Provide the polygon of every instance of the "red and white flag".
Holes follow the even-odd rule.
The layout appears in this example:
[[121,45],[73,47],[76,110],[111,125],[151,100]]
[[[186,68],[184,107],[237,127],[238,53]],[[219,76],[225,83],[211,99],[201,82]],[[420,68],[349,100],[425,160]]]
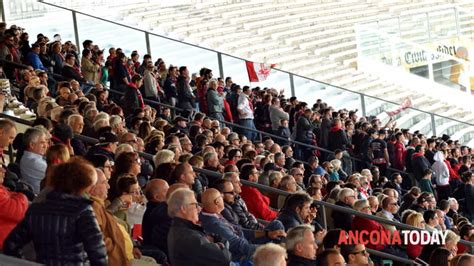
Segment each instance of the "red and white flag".
[[270,75],[271,69],[275,67],[277,65],[275,64],[270,64],[258,63],[247,61],[246,62],[246,66],[250,82],[258,82],[265,81],[268,77]]
[[412,103],[410,98],[406,98],[398,108],[394,110],[390,111],[386,111],[387,115],[389,115],[391,117],[400,113],[404,110],[408,108],[412,107]]

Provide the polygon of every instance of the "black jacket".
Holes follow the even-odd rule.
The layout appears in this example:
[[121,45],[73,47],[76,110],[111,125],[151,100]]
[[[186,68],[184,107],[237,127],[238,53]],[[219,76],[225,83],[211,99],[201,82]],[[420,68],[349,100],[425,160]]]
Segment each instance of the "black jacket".
[[186,110],[193,110],[195,106],[195,95],[191,92],[189,84],[186,78],[180,76],[177,78],[176,89],[177,89],[178,107],[179,107]]
[[231,259],[231,255],[228,248],[220,246],[218,244],[210,242],[206,235],[201,227],[181,218],[175,217],[172,221],[171,227],[168,236],[168,247],[170,263],[174,266],[187,266],[191,265],[200,266],[198,265],[207,266],[216,265],[229,266]]
[[303,224],[303,222],[295,211],[292,210],[287,208],[284,208],[279,214],[277,218],[276,219],[282,222],[283,225],[285,229],[285,231],[287,231],[292,228],[297,226]]
[[224,203],[224,209],[221,213],[222,216],[229,222],[236,225],[239,225],[239,218],[237,214],[234,211],[229,203],[225,202]]
[[425,156],[419,153],[414,153],[412,157],[412,165],[413,173],[415,177],[418,181],[420,181],[424,174],[424,171],[427,169],[431,168],[431,165]]
[[288,261],[287,265],[290,266],[312,266],[316,265],[316,260],[312,260],[308,259],[288,253]]
[[243,228],[255,230],[262,230],[263,226],[256,220],[255,216],[251,214],[248,210],[246,205],[242,198],[238,195],[236,195],[235,198],[234,202],[232,206],[233,211],[237,214],[239,221],[239,223]]
[[[158,248],[165,253],[168,254],[167,238],[170,228],[172,219],[167,215],[168,207],[166,202],[154,203],[147,202],[147,209],[143,216],[142,229],[143,240],[145,245],[150,245],[154,246]],[[151,208],[151,211],[148,209]]]
[[345,130],[341,129],[337,130],[335,129],[331,129],[328,134],[328,144],[327,148],[332,151],[333,151],[337,150],[335,149],[346,150],[348,146],[350,143],[347,137]]
[[71,139],[71,146],[72,146],[74,151],[74,155],[79,156],[85,156],[87,152],[87,150],[86,146],[83,141],[78,138],[75,137]]
[[[352,227],[352,221],[354,216],[350,214],[342,212],[335,210],[333,210],[332,215],[333,221],[336,228],[339,228],[348,231],[350,231]],[[352,209],[352,207],[351,206],[340,201],[336,201],[336,205]]]
[[314,127],[310,120],[303,115],[301,115],[297,122],[296,129],[296,140],[307,144],[311,144],[314,138],[314,134],[313,131]]
[[111,152],[106,150],[101,146],[100,145],[91,146],[86,155],[86,159],[89,159],[94,155],[100,154],[106,156],[109,160],[110,161],[114,161],[115,155],[114,157],[114,153]]
[[32,240],[35,248],[36,256],[36,261],[48,265],[84,265],[89,261],[91,265],[107,265],[107,254],[101,231],[96,220],[92,206],[92,201],[83,197],[52,191],[48,195],[45,201],[41,203],[33,203],[28,210],[24,218],[9,235],[4,243],[4,254],[19,257],[21,256],[22,247]]

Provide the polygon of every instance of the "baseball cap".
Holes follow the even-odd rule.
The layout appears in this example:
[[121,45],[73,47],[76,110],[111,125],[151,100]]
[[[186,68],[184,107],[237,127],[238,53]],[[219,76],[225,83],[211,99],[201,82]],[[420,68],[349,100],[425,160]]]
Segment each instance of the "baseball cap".
[[119,141],[117,136],[113,133],[109,132],[105,132],[101,134],[99,138],[99,144],[107,144],[117,142]]

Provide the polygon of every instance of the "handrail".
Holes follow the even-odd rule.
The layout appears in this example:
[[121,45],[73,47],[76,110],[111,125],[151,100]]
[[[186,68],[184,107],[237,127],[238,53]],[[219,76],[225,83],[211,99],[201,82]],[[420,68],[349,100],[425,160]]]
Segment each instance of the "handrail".
[[[165,36],[151,32],[131,26],[120,23],[100,17],[89,14],[83,12],[49,3],[42,0],[37,0],[41,3],[72,12],[110,23],[130,29],[142,32],[151,35],[180,43],[202,49],[237,59],[247,61],[246,59],[208,48],[199,46],[191,43],[178,40]],[[353,93],[359,95],[363,97],[367,97],[371,98],[388,103],[393,104],[398,106],[401,103],[398,103],[384,99],[375,96],[371,96],[364,93],[355,91],[311,78],[310,78],[284,70],[276,68],[273,69],[285,73],[289,75],[298,77],[319,83],[323,85],[332,87]],[[467,125],[474,126],[474,124],[467,122],[451,118],[431,112],[426,111],[412,107],[408,108],[409,109],[428,114],[433,115]]]
[[388,259],[395,261],[396,261],[410,265],[422,265],[414,260],[413,260],[400,257],[387,253],[379,251],[372,249],[366,247],[366,249],[369,254]]
[[[396,226],[398,228],[409,230],[424,231],[426,230],[420,228],[398,222],[397,222],[380,217],[363,213],[352,209],[340,206],[330,203],[323,201],[314,200],[313,202],[318,205],[349,214],[376,221],[380,223]],[[275,188],[246,180],[240,179],[241,183],[244,185],[250,186],[266,192],[275,193],[280,195],[287,196],[292,193]],[[223,175],[220,173],[212,171],[205,169],[198,168],[194,168],[195,171],[207,175],[218,178],[222,178]],[[0,117],[7,118],[19,123],[31,126],[32,122],[19,118],[1,113],[0,112]],[[82,135],[76,135],[82,140],[88,143],[96,144],[99,140],[92,138]],[[471,247],[470,252],[473,253],[474,247],[474,242],[471,242],[462,239],[458,242]],[[145,153],[140,153],[145,159],[152,160],[154,155]]]

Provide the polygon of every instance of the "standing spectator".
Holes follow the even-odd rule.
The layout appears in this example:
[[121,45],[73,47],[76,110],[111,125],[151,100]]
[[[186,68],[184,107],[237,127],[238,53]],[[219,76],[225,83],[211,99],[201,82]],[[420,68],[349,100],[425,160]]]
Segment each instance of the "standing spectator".
[[144,79],[144,93],[146,98],[156,101],[159,101],[159,96],[158,92],[160,88],[157,79],[155,71],[155,68],[152,62],[148,62],[145,68],[144,69],[143,75]]
[[131,81],[126,88],[125,92],[124,101],[124,106],[123,106],[126,117],[127,116],[131,114],[137,109],[142,109],[142,111],[145,107],[143,97],[139,89],[142,86],[143,82],[143,78],[139,75],[138,74],[133,76]]
[[433,174],[436,180],[436,190],[438,194],[438,200],[448,199],[451,193],[451,188],[449,183],[450,177],[449,169],[445,160],[445,156],[447,155],[447,151],[442,151],[442,150],[435,153],[434,158],[434,162],[432,166]]
[[177,79],[176,85],[178,102],[178,107],[184,109],[182,115],[186,118],[191,116],[195,108],[195,96],[193,93],[192,89],[189,84],[190,79],[189,75],[189,71],[186,66],[182,66],[179,70],[179,75]]
[[252,141],[256,141],[256,133],[251,129],[256,130],[255,125],[253,120],[254,118],[254,112],[252,100],[249,98],[252,92],[249,86],[244,86],[241,94],[239,95],[237,107],[239,120],[239,124],[244,127],[249,129],[240,129],[239,131],[242,135],[246,136],[248,140]]
[[72,54],[67,54],[64,61],[62,70],[61,71],[62,76],[68,80],[68,81],[72,80],[76,80],[82,83],[85,83],[86,81],[83,76],[79,68],[75,65],[76,59],[76,57]]
[[82,51],[81,66],[81,70],[85,79],[90,83],[95,85],[99,81],[98,77],[100,66],[100,65],[93,61],[92,58],[93,55],[91,50],[85,49]]
[[48,141],[46,137],[46,133],[42,129],[38,128],[29,128],[24,134],[24,144],[25,150],[20,162],[20,167],[21,173],[23,180],[31,186],[35,194],[39,194],[40,190],[40,182],[44,179],[47,165],[46,161],[43,157],[45,154],[48,147]]
[[212,78],[209,82],[209,87],[206,94],[207,102],[208,113],[210,117],[221,121],[224,121],[224,117],[222,113],[224,110],[224,101],[223,97],[221,93],[217,92],[217,80]]
[[280,122],[282,119],[289,120],[289,114],[283,110],[284,109],[280,106],[280,102],[279,98],[275,97],[271,100],[271,105],[268,107],[269,115],[271,123],[272,130],[274,134],[276,133],[280,125]]
[[425,150],[424,146],[420,145],[417,145],[414,150],[414,152],[411,158],[411,163],[413,171],[414,176],[417,182],[421,182],[420,181],[426,169],[430,169],[431,165],[425,156],[424,157]]
[[[177,105],[178,97],[177,89],[176,86],[178,74],[178,68],[174,66],[170,66],[168,71],[168,75],[164,83],[164,91],[166,99],[169,104],[174,107]],[[173,112],[174,115],[174,109],[172,112]]]
[[[306,109],[303,114],[299,118],[296,124],[296,136],[295,140],[304,143],[310,146],[313,142],[315,137],[313,131],[314,127],[315,127],[313,123],[315,118],[311,110],[310,109]],[[313,152],[312,148],[304,146],[297,145],[295,149],[295,158],[303,160],[307,158],[310,158]]]
[[[4,242],[4,254],[12,256],[20,257],[22,249],[28,242],[32,241],[35,249],[37,262],[50,265],[83,264],[89,263],[93,265],[107,265],[107,254],[102,235],[92,208],[92,201],[82,196],[88,192],[97,181],[97,173],[91,164],[81,159],[77,159],[57,166],[54,171],[52,177],[54,190],[48,194],[46,201],[31,205],[24,218],[14,229]],[[68,173],[67,178],[63,173]]]
[[378,167],[382,176],[387,176],[387,168],[390,167],[390,160],[387,147],[387,143],[385,141],[386,131],[382,129],[378,131],[378,138],[374,139],[369,145],[368,156],[372,163],[374,165]]

